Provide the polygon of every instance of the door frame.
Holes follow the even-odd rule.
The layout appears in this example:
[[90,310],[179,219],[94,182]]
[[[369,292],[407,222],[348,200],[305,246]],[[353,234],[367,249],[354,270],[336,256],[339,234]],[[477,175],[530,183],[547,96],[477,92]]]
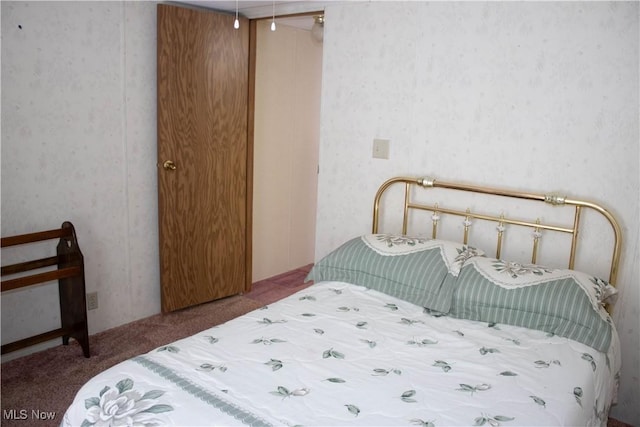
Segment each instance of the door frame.
[[[246,218],[247,219],[246,248],[246,255],[245,259],[247,264],[246,273],[246,280],[245,291],[250,293],[252,285],[253,239],[253,177],[254,155],[255,127],[255,101],[257,50],[257,21],[269,20],[274,18],[273,16],[266,17],[249,19],[249,59],[248,90],[247,139],[247,196],[248,194]],[[321,14],[325,14],[323,10],[314,11],[291,14],[275,15],[275,18],[283,18],[302,17],[308,16],[312,17]]]
[[257,22],[253,19],[249,19],[249,53],[248,92],[247,137],[246,182],[246,192],[247,196],[246,205],[246,210],[245,257],[246,268],[245,269],[245,293],[250,292],[252,287],[253,233],[253,179],[255,124],[255,100],[256,64],[257,52],[256,48],[257,40]]

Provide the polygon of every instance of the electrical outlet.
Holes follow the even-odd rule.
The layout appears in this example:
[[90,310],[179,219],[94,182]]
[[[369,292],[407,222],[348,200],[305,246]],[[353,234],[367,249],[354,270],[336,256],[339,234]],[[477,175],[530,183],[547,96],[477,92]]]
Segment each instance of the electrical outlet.
[[86,295],[87,303],[87,309],[90,310],[94,310],[98,308],[98,293],[96,292],[91,292],[93,293],[89,293]]

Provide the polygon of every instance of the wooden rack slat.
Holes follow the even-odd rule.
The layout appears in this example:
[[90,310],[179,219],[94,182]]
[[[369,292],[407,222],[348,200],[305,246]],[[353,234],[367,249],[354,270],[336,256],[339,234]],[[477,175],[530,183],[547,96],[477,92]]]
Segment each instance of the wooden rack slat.
[[58,264],[58,257],[56,256],[30,261],[4,266],[1,269],[1,275],[3,276],[15,274],[56,265]]
[[76,276],[81,273],[80,268],[76,267],[69,267],[28,276],[12,279],[2,281],[2,292],[20,288],[50,281],[72,277]]
[[5,247],[37,242],[39,241],[48,240],[66,237],[71,237],[71,231],[67,229],[61,228],[62,229],[57,229],[38,232],[6,237],[2,237],[0,241],[1,242],[0,246],[4,248]]
[[66,330],[69,328],[60,328],[53,330],[30,337],[9,343],[1,346],[1,350],[2,354],[10,352],[21,349],[25,347],[34,345],[36,344],[54,339],[66,333],[71,332],[71,330]]

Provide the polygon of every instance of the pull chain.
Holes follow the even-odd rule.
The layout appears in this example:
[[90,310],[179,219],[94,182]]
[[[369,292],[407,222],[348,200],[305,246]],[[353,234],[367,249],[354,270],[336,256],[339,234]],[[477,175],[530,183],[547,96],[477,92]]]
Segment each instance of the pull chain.
[[238,0],[236,0],[236,6],[234,26],[235,29],[238,29],[240,25],[238,17]]

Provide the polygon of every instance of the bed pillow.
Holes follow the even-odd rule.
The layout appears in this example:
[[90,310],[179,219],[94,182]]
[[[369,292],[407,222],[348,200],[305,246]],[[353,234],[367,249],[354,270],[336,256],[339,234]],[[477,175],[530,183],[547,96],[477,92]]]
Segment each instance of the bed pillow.
[[461,270],[457,279],[449,315],[454,317],[472,320],[515,325],[543,331],[566,337],[585,344],[597,350],[607,352],[612,338],[612,321],[604,308],[605,300],[614,293],[615,289],[605,281],[575,270],[551,269],[536,265],[529,265],[510,262],[493,258],[477,257],[468,260]]
[[340,281],[368,287],[405,300],[432,310],[444,313],[448,313],[455,284],[455,278],[459,273],[462,265],[467,258],[483,254],[479,250],[463,244],[440,240],[385,234],[371,234],[355,238],[347,242],[315,264],[306,279],[317,281]]

